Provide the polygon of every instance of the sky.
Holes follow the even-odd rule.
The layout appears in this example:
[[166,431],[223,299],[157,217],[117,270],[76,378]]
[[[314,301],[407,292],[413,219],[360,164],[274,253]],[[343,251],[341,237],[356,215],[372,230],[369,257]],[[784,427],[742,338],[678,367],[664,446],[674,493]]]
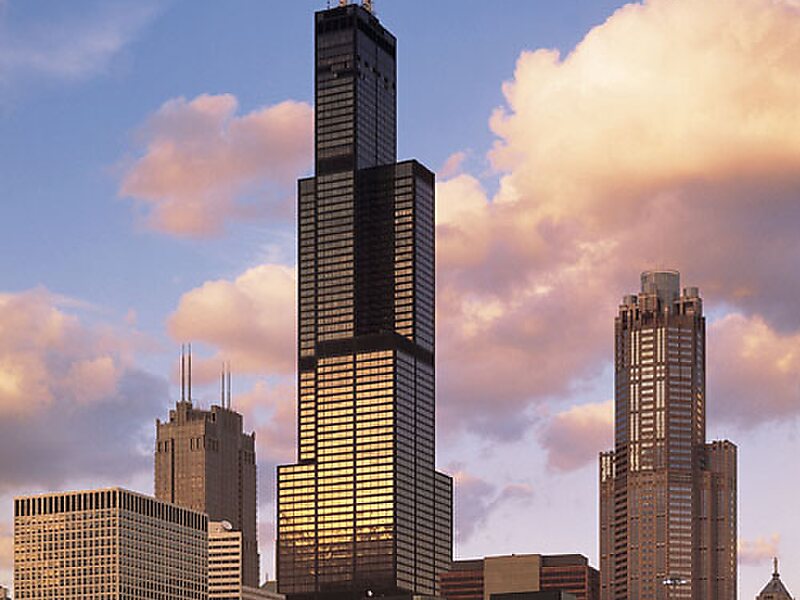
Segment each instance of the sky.
[[[708,320],[708,438],[728,438],[739,446],[740,598],[753,598],[770,577],[772,555],[781,556],[786,586],[800,594],[799,468],[792,458],[800,454],[800,3],[795,0],[654,0],[630,4],[613,0],[376,1],[377,15],[398,38],[399,157],[418,159],[437,172],[437,463],[456,478],[456,557],[512,553],[582,552],[597,566],[597,453],[611,447],[613,320],[622,295],[636,292],[642,269],[679,268],[684,284],[700,287]],[[312,15],[325,1],[0,0],[0,585],[12,583],[13,495],[116,484],[151,493],[154,419],[164,419],[179,394],[177,368],[180,343],[192,341],[195,351],[194,398],[202,407],[216,402],[219,364],[232,361],[235,405],[258,436],[261,575],[274,576],[274,467],[295,460],[294,180],[312,172]]]

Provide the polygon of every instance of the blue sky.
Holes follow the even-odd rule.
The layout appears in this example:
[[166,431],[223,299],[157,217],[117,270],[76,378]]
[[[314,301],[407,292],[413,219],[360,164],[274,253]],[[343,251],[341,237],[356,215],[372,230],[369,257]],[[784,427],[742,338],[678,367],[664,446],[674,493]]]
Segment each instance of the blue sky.
[[[739,444],[743,551],[741,598],[752,597],[768,577],[772,553],[800,561],[800,524],[790,502],[798,494],[797,471],[772,459],[799,450],[800,371],[797,262],[799,109],[800,15],[792,0],[724,0],[715,13],[694,0],[654,0],[613,13],[626,3],[606,0],[376,1],[377,15],[399,40],[399,153],[439,170],[439,349],[440,463],[460,478],[458,556],[514,552],[582,552],[596,564],[596,452],[609,446],[612,320],[620,296],[635,291],[639,271],[665,260],[705,293],[709,324],[710,435],[730,437]],[[281,104],[292,100],[299,130],[312,98],[312,15],[325,1],[0,0],[0,375],[20,384],[0,389],[0,412],[9,427],[0,477],[0,584],[10,579],[8,500],[14,493],[119,483],[151,491],[150,450],[153,423],[176,398],[175,359],[179,343],[193,339],[207,371],[220,358],[233,358],[236,393],[260,442],[264,569],[271,573],[271,477],[275,462],[290,460],[292,442],[279,429],[292,421],[292,331],[291,269],[295,247],[290,180],[310,171],[310,156],[300,152],[281,177],[226,182],[236,201],[280,209],[250,217],[224,210],[218,234],[185,236],[151,226],[152,205],[121,193],[126,176],[142,171],[158,143],[167,140],[191,160],[193,148],[175,125],[210,109],[223,123],[213,136],[195,140],[208,154]],[[18,465],[12,443],[36,418],[74,418],[76,435],[50,440],[40,462]],[[282,139],[266,140],[263,167],[279,164]],[[203,371],[197,396],[205,404],[215,399],[213,378]],[[92,458],[92,447],[125,437],[104,462]],[[131,433],[99,432],[113,417],[129,419]],[[84,383],[95,379],[106,385],[89,403]],[[243,330],[252,315],[256,342]],[[783,493],[763,495],[778,479]],[[114,460],[131,466],[120,479]],[[800,579],[784,578],[796,594]]]

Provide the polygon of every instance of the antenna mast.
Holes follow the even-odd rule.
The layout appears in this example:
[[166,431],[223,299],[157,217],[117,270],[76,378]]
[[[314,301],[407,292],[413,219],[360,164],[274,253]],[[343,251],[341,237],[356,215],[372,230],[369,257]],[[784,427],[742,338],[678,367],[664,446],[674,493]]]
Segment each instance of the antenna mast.
[[180,369],[179,369],[181,392],[181,402],[185,401],[185,347],[182,343],[181,348]]

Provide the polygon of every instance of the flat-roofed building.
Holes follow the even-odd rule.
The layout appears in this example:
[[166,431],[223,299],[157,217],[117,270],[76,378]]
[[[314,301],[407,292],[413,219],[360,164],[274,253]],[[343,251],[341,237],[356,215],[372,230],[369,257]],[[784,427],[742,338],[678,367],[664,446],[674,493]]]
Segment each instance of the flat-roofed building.
[[19,497],[14,499],[14,587],[17,600],[208,600],[208,524],[207,515],[123,489],[105,489]]
[[227,521],[218,522],[210,521],[209,526],[209,566],[208,575],[210,600],[284,600],[284,596],[263,586],[258,588],[246,586],[243,582],[244,570],[244,545],[242,532],[236,529]]
[[504,595],[527,594],[533,592],[549,592],[570,594],[578,600],[599,600],[599,572],[590,566],[586,557],[578,554],[555,555],[522,554],[490,557],[483,559],[453,561],[451,570],[441,575],[441,596],[447,600],[489,600]]

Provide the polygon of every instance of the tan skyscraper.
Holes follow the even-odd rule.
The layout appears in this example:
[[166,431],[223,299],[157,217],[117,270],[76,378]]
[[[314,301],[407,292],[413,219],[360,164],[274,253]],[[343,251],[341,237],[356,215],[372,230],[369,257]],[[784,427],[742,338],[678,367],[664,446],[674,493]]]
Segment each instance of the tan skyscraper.
[[642,274],[640,294],[625,296],[615,323],[615,450],[600,455],[600,541],[601,599],[606,600],[638,599],[735,600],[737,591],[736,542],[736,446],[727,440],[706,444],[705,343],[705,320],[698,288],[681,289],[678,271],[649,271]]
[[211,521],[228,521],[234,529],[242,532],[243,561],[243,584],[250,587],[259,587],[259,562],[256,517],[256,485],[255,434],[244,433],[242,415],[230,409],[229,392],[223,395],[223,406],[212,405],[208,411],[194,407],[190,399],[182,399],[170,413],[168,422],[157,421],[157,435],[155,451],[155,494],[157,498],[206,513]]
[[204,600],[208,599],[207,582],[207,515],[122,489],[104,489],[21,497],[14,499],[14,587],[16,600]]

